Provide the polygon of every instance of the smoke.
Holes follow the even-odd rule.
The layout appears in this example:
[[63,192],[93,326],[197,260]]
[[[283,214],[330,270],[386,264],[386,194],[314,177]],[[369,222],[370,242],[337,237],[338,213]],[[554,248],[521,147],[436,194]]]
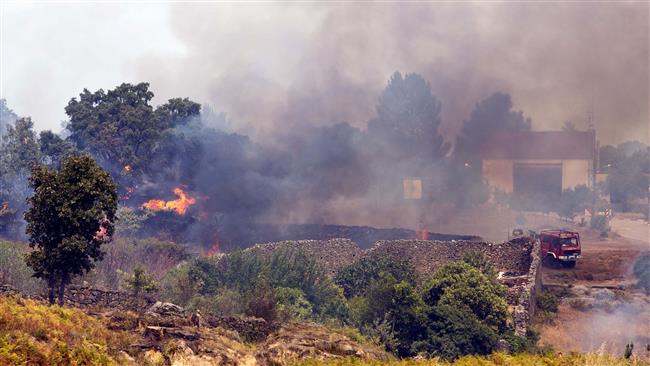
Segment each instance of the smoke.
[[649,13],[647,3],[567,3],[523,3],[339,4],[183,4],[174,4],[169,25],[186,49],[185,55],[173,58],[150,55],[141,59],[132,72],[141,79],[150,80],[160,96],[185,95],[226,112],[235,122],[235,130],[267,144],[295,127],[331,125],[344,120],[361,129],[373,115],[377,97],[393,70],[417,72],[430,81],[433,92],[442,102],[442,131],[450,142],[477,102],[498,90],[513,95],[515,107],[532,117],[534,129],[559,129],[565,121],[571,121],[581,128],[587,128],[589,113],[604,144],[633,138],[648,142]]

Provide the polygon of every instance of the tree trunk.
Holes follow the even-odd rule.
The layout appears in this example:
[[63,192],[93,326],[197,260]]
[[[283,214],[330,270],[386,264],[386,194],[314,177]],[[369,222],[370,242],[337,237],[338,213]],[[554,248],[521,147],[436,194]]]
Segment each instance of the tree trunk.
[[58,304],[59,306],[63,306],[64,304],[64,294],[66,282],[67,282],[65,277],[64,276],[61,280],[59,287],[58,296]]
[[52,305],[55,303],[55,283],[53,275],[52,277],[51,275],[48,279],[49,294],[48,295],[49,304]]

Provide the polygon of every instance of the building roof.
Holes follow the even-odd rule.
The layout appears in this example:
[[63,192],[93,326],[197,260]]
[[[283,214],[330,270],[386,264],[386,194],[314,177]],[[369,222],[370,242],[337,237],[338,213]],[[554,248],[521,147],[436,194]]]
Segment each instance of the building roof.
[[480,149],[482,159],[503,159],[512,160],[529,159],[533,160],[552,159],[586,159],[590,160],[594,159],[596,145],[595,130],[587,131],[500,131],[485,137],[481,144]]

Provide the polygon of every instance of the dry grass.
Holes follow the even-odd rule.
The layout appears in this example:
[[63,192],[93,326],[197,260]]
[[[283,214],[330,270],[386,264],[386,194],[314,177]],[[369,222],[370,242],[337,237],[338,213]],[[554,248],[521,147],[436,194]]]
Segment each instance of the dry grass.
[[603,353],[579,354],[572,354],[564,356],[554,355],[534,355],[530,354],[510,355],[498,353],[486,357],[468,356],[459,359],[453,362],[448,362],[440,360],[423,360],[379,361],[363,361],[356,359],[343,359],[327,361],[308,360],[295,363],[294,366],[335,366],[354,365],[381,366],[385,365],[390,366],[649,366],[650,362],[640,360],[635,358],[628,360],[611,356]]
[[0,365],[107,365],[120,363],[116,353],[130,342],[127,333],[110,331],[101,321],[87,315],[80,310],[56,306],[48,306],[40,302],[16,297],[0,297]]

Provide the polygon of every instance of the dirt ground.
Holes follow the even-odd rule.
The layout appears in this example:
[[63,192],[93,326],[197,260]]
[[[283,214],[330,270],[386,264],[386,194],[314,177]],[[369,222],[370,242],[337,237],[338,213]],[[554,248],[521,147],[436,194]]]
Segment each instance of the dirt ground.
[[646,349],[650,342],[650,298],[634,286],[636,280],[631,272],[633,264],[639,255],[650,250],[649,227],[646,222],[638,220],[618,219],[612,221],[613,233],[607,238],[600,238],[598,234],[589,230],[580,230],[582,240],[583,256],[574,269],[561,268],[545,265],[542,270],[542,277],[545,288],[562,296],[557,314],[554,319],[537,319],[541,335],[540,344],[546,344],[561,352],[603,350],[615,354],[622,354],[627,343],[631,342],[635,343],[635,354],[644,357],[650,355]]

